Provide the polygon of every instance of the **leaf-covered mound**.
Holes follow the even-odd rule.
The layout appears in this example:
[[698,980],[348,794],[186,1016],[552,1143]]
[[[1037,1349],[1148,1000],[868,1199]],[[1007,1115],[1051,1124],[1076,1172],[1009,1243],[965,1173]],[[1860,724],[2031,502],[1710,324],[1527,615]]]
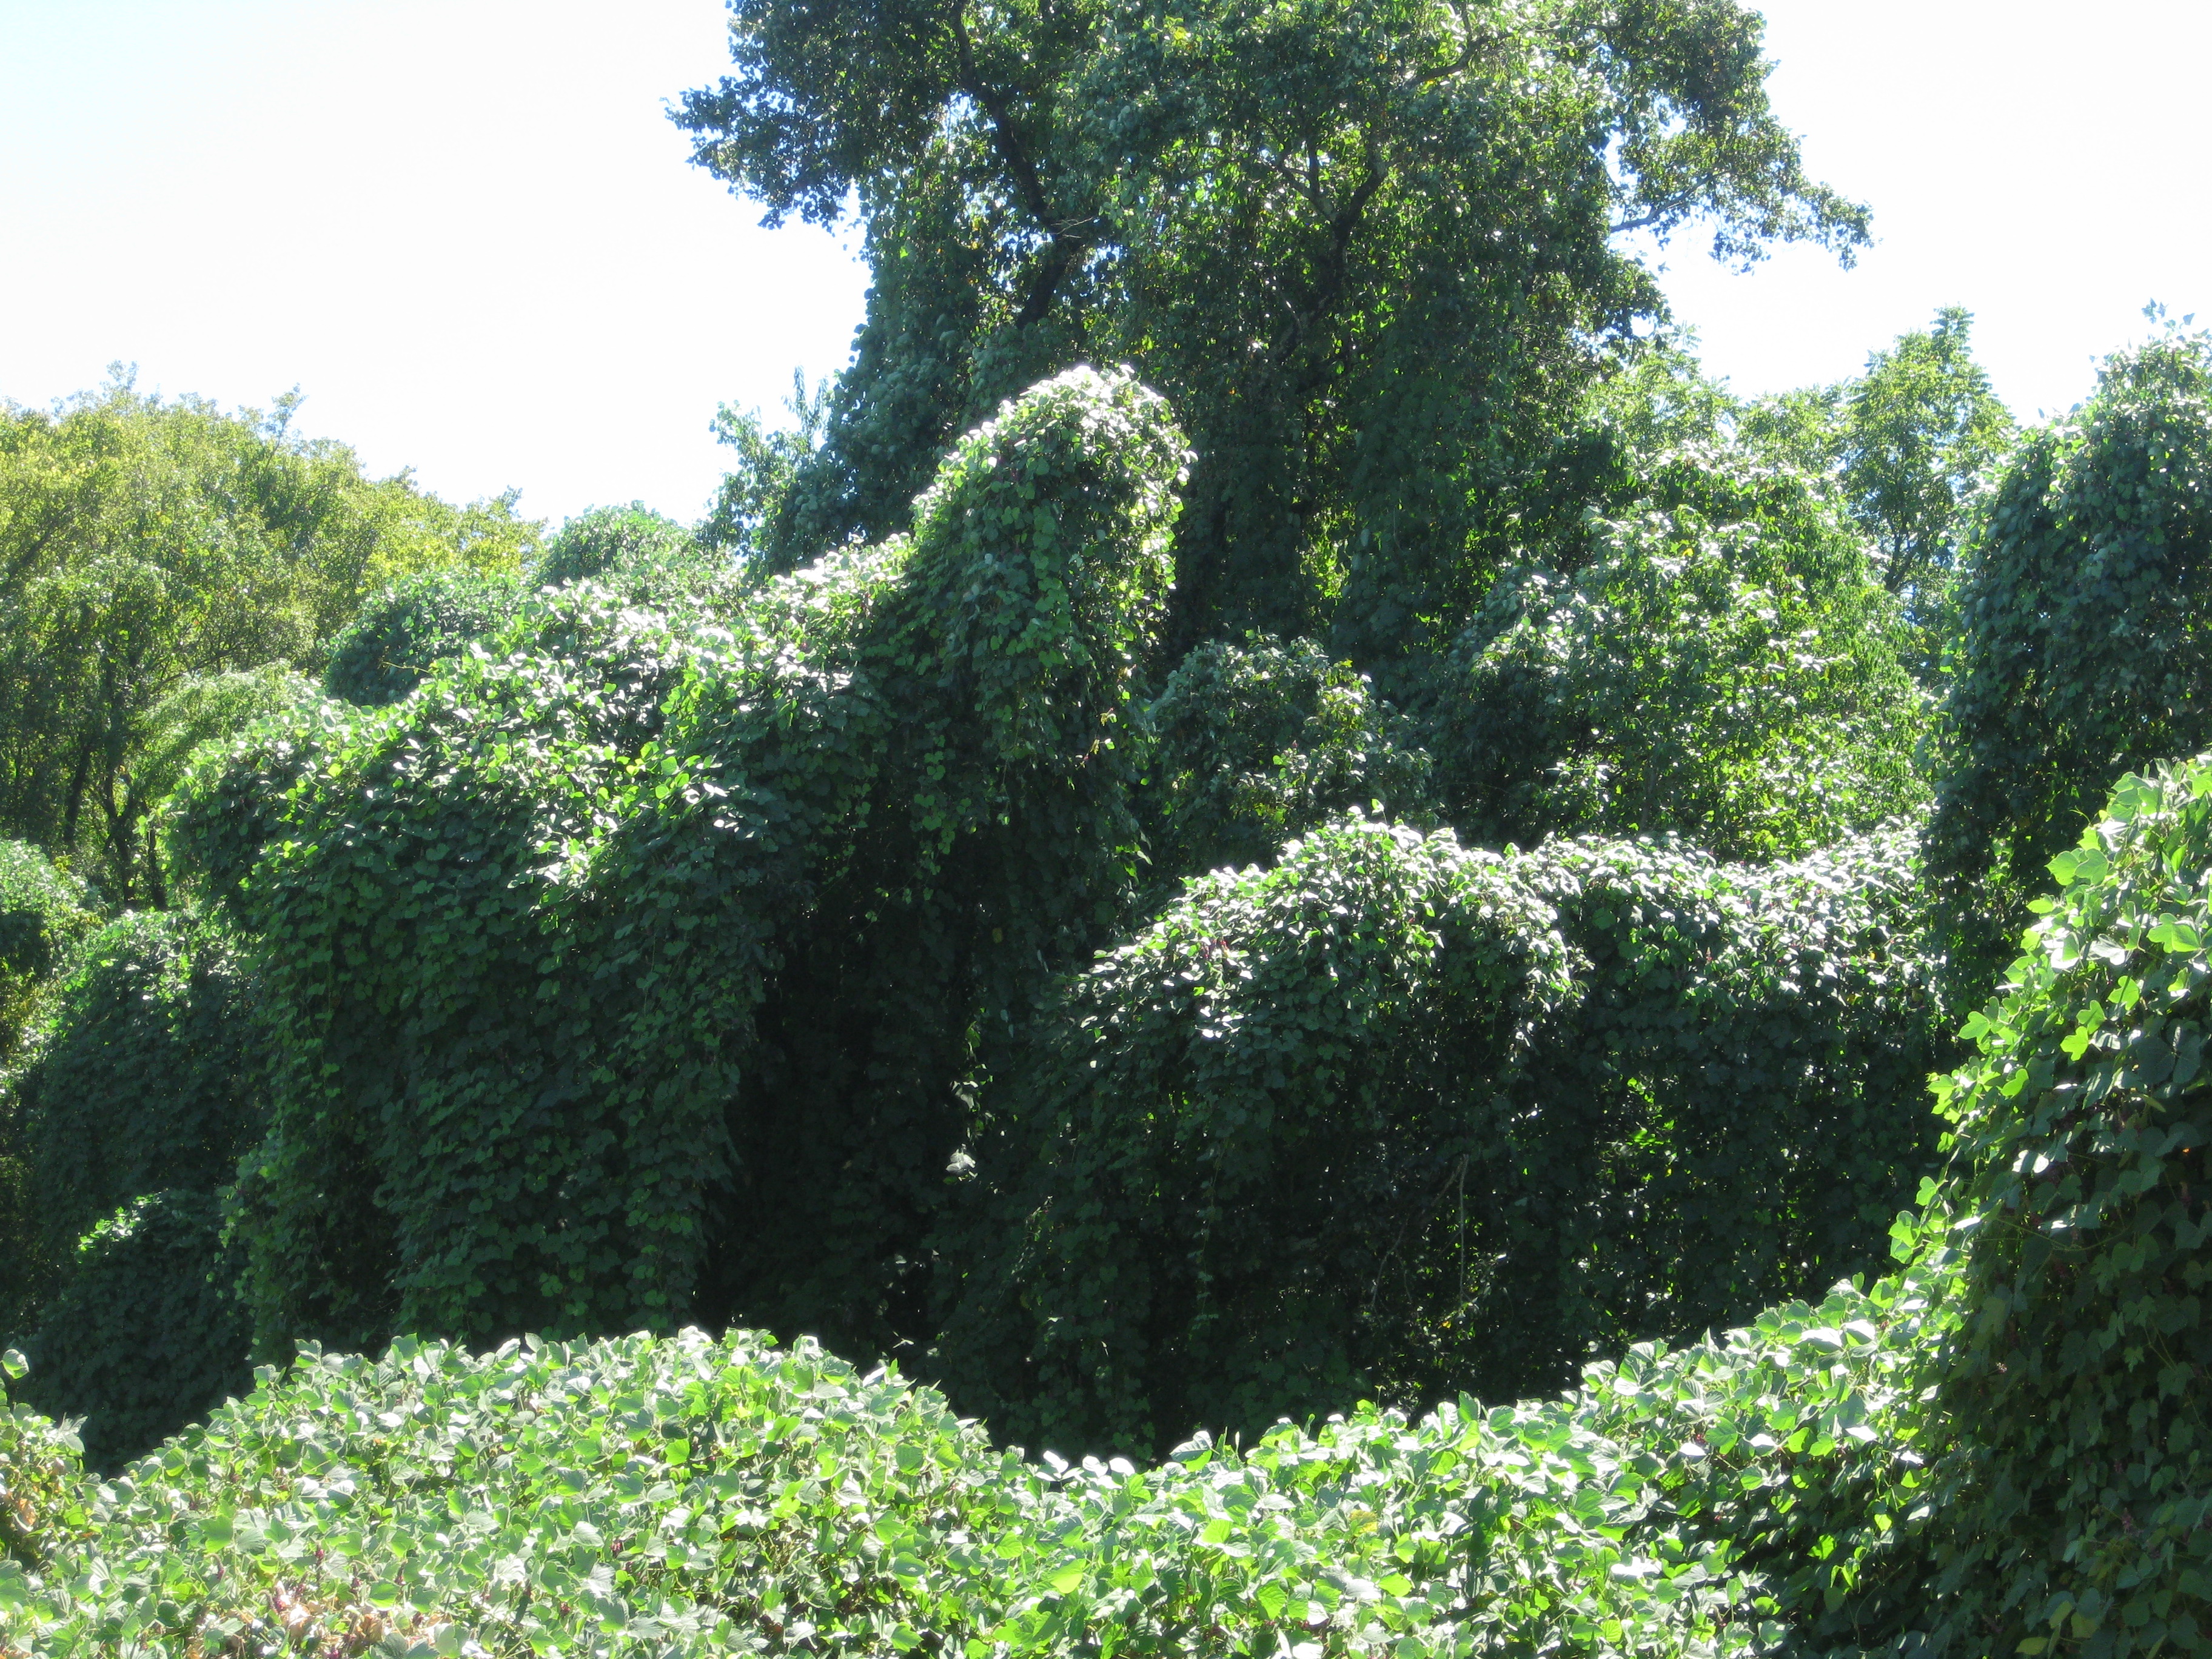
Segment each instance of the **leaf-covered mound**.
[[1908,635],[1857,535],[1805,477],[1716,448],[1692,447],[1646,456],[1644,492],[1615,514],[1591,514],[1570,544],[1529,551],[1553,558],[1503,571],[1453,646],[1407,675],[1407,692],[1448,818],[1481,845],[1533,845],[1548,835],[1679,833],[1725,858],[1796,857],[1917,808],[1925,794],[1913,761],[1924,707],[1905,667]]
[[1911,831],[1893,827],[1790,865],[1730,865],[1674,843],[1575,838],[1503,855],[1413,829],[1338,817],[1283,848],[1278,863],[1195,879],[1153,920],[1070,979],[984,1097],[969,1177],[938,1234],[945,1316],[932,1375],[1004,1436],[1074,1449],[1159,1452],[1200,1424],[1250,1431],[1368,1395],[1410,1405],[1467,1389],[1494,1400],[1567,1386],[1588,1359],[1651,1336],[1688,1338],[1885,1263],[1887,1227],[1934,1158],[1938,1126],[1924,1089],[1936,1042],[1931,966],[1914,948],[1921,900]]
[[379,1361],[313,1352],[108,1484],[79,1483],[66,1438],[22,1411],[1,1425],[0,1468],[38,1523],[0,1572],[0,1632],[43,1653],[106,1644],[159,1652],[359,1651],[379,1640],[445,1653],[913,1652],[937,1655],[1275,1652],[1470,1656],[1506,1650],[1726,1653],[1770,1644],[1780,1632],[1771,1588],[1723,1520],[1787,1534],[1792,1460],[1836,1457],[1844,1431],[1885,1409],[1925,1299],[1889,1287],[1767,1316],[1756,1329],[1676,1353],[1644,1348],[1570,1397],[1486,1411],[1464,1400],[1416,1423],[1368,1407],[1307,1431],[1286,1425],[1243,1451],[1197,1438],[1152,1468],[1001,1451],[930,1390],[745,1334],[506,1346],[487,1355],[404,1340]]
[[[322,706],[266,726],[192,782],[173,840],[252,944],[276,1052],[267,1136],[248,1156],[235,1200],[258,1337],[280,1352],[297,1336],[371,1348],[406,1330],[494,1340],[526,1329],[592,1333],[726,1319],[741,1295],[749,1314],[879,1350],[900,1340],[912,1220],[942,1187],[975,1030],[1023,1001],[1030,979],[1086,953],[1136,865],[1130,752],[1116,743],[1166,585],[1165,538],[1185,454],[1163,403],[1126,376],[1075,370],[1035,387],[961,442],[915,507],[912,535],[837,553],[734,600],[721,625],[624,605],[625,590],[580,582],[531,600],[488,645],[441,658],[419,686],[388,708]],[[634,574],[620,547],[575,575]]]
[[259,1130],[265,1050],[252,1015],[253,988],[233,936],[183,912],[128,913],[90,934],[74,968],[52,987],[0,1095],[0,1152],[19,1147],[26,1179],[22,1224],[0,1243],[0,1339],[19,1340],[37,1366],[27,1397],[51,1413],[82,1418],[90,1461],[110,1469],[205,1412],[247,1382],[249,1329],[234,1291],[240,1262],[224,1246],[221,1191],[235,1179],[237,1153]]
[[1942,902],[1952,980],[1977,999],[2001,974],[2052,854],[2061,852],[2124,773],[2212,743],[2212,634],[2207,610],[2212,576],[2212,334],[2169,331],[2105,362],[2095,394],[2075,411],[2028,435],[1996,483],[1962,561],[1950,686],[1936,736],[1937,801],[1929,837],[1930,873]]

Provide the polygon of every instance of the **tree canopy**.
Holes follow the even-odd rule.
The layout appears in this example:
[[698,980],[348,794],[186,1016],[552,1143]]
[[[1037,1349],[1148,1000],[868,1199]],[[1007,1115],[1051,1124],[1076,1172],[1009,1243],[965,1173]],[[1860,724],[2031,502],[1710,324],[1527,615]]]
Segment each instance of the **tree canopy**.
[[1729,0],[1552,0],[1533,8],[1418,0],[1220,0],[1174,9],[1112,0],[1024,0],[1006,5],[732,0],[733,76],[686,95],[677,119],[696,138],[695,159],[781,219],[860,216],[875,279],[853,362],[835,386],[818,447],[798,457],[774,555],[788,567],[822,546],[894,530],[951,434],[1038,375],[1076,361],[1127,362],[1169,398],[1196,452],[1177,536],[1172,648],[1248,629],[1322,635],[1363,661],[1449,635],[1486,581],[1498,538],[1511,539],[1516,489],[1555,445],[1605,349],[1662,308],[1652,276],[1621,239],[1710,225],[1717,255],[1750,260],[1777,240],[1815,239],[1846,256],[1865,240],[1866,212],[1811,181],[1766,102],[1759,18]]
[[1901,603],[1917,635],[1916,668],[1927,681],[1936,679],[1942,649],[1955,629],[1954,591],[1971,525],[1970,509],[2013,441],[2014,422],[1971,351],[1971,315],[1961,307],[1940,309],[1930,329],[1902,334],[1890,348],[1870,354],[1864,374],[1833,386],[1811,388],[1765,401],[1746,410],[1741,423],[1754,438],[1835,477],[1847,509],[1870,540],[1881,583]]
[[1452,647],[1400,679],[1419,740],[1433,760],[1443,815],[1479,843],[1530,845],[1553,833],[1680,834],[1726,857],[1796,856],[1922,805],[1926,790],[1913,765],[1928,708],[1905,669],[1912,639],[1850,522],[1825,499],[1822,481],[1744,446],[1718,440],[1645,452],[1630,467],[1643,492],[1614,510],[1593,503],[1567,539],[1540,550],[1552,560],[1506,568]]
[[289,692],[256,671],[319,672],[325,646],[370,592],[429,567],[513,568],[532,545],[536,530],[505,497],[456,508],[419,489],[406,476],[372,480],[344,446],[291,434],[292,398],[267,416],[142,394],[121,374],[106,388],[45,411],[0,404],[0,832],[37,842],[55,855],[80,858],[114,903],[161,902],[161,875],[149,820],[191,743],[266,710]]

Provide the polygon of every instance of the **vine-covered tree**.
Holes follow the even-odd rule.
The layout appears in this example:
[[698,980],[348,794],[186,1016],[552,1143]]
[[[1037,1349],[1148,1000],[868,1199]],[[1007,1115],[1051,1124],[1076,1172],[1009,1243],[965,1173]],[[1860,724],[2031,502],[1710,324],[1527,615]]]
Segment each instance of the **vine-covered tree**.
[[195,774],[175,845],[252,936],[273,1028],[273,1116],[237,1188],[256,1323],[271,1349],[304,1334],[368,1344],[399,1330],[587,1330],[747,1314],[880,1350],[908,1335],[915,1240],[962,1133],[959,1092],[980,1029],[1019,1014],[1037,977],[1080,957],[1113,916],[1136,866],[1127,705],[1167,582],[1166,533],[1184,453],[1159,399],[1124,378],[1072,372],[1030,392],[957,447],[904,536],[763,586],[716,630],[691,629],[586,583],[541,594],[485,652],[448,659],[404,702],[368,711],[319,703]]
[[1753,452],[1708,444],[1637,458],[1644,493],[1617,511],[1587,510],[1571,538],[1544,549],[1556,562],[1503,571],[1461,638],[1407,683],[1418,739],[1432,757],[1443,816],[1480,844],[1531,846],[1550,833],[1680,834],[1725,857],[1797,856],[1923,805],[1927,792],[1913,765],[1928,705],[1904,667],[1912,637],[1848,519],[1823,499],[1820,481]]
[[1370,1396],[1409,1402],[1464,1390],[1493,1401],[1564,1384],[1585,1358],[1656,1334],[1691,1335],[1882,1261],[1887,1226],[1935,1150],[1923,1083],[1932,1054],[1930,966],[1913,947],[1920,902],[1909,833],[1870,835],[1792,866],[1726,866],[1676,845],[1565,838],[1504,857],[1358,817],[1328,822],[1287,848],[1275,867],[1213,873],[1059,988],[1052,1013],[996,1064],[962,1201],[949,1211],[936,1250],[947,1308],[934,1361],[957,1404],[1027,1444],[1153,1450],[1205,1424],[1256,1432]]
[[2070,844],[2118,776],[2162,758],[2192,753],[2212,738],[2212,335],[2170,329],[2144,346],[2107,361],[2094,396],[2076,412],[2027,436],[1994,489],[1960,592],[1954,676],[1941,721],[1941,780],[1929,838],[1931,873],[1942,890],[1958,987],[1971,998],[1984,994],[2028,918],[2027,902],[2046,884],[2048,860]]
[[696,534],[702,544],[739,556],[771,560],[802,529],[791,521],[797,477],[819,445],[829,410],[828,382],[810,388],[802,372],[793,371],[793,392],[785,403],[793,423],[781,428],[773,425],[757,410],[720,405],[710,427],[718,441],[735,452],[736,465],[725,477]]
[[1815,239],[1847,257],[1865,238],[1866,212],[1810,180],[1765,100],[1760,20],[1730,0],[1571,0],[1530,8],[1440,0],[1213,0],[1172,8],[1115,0],[872,0],[835,5],[732,0],[734,76],[686,95],[677,119],[696,138],[695,159],[781,220],[860,218],[875,277],[854,360],[836,386],[819,448],[796,457],[789,509],[775,514],[775,558],[787,568],[826,545],[895,530],[951,434],[1036,376],[1079,360],[1129,362],[1170,398],[1197,454],[1176,539],[1172,649],[1250,629],[1318,635],[1364,662],[1450,635],[1484,585],[1492,538],[1513,536],[1516,486],[1565,425],[1607,346],[1664,308],[1651,275],[1620,240],[1710,222],[1717,254],[1748,261],[1775,240]]

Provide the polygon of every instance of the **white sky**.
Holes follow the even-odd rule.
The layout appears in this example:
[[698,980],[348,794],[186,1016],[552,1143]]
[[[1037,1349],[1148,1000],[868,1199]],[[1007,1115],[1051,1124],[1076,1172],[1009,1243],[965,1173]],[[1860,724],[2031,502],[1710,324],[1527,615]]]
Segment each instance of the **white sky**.
[[[307,394],[300,428],[347,439],[379,472],[411,465],[428,486],[459,499],[520,486],[525,511],[558,519],[594,503],[639,499],[687,520],[700,512],[724,465],[706,425],[720,400],[777,408],[796,366],[815,377],[843,362],[866,276],[833,238],[799,226],[772,234],[685,157],[663,101],[722,72],[724,9],[702,0],[0,0],[0,396],[36,404],[99,382],[110,361],[136,362],[142,386],[260,405],[295,383]],[[1716,368],[1747,392],[1838,378],[1946,302],[1976,311],[1978,349],[2018,413],[2058,412],[2087,392],[2096,357],[2142,335],[2145,301],[2212,317],[2212,227],[2203,137],[2203,65],[2212,59],[2212,6],[2121,0],[2091,6],[2016,0],[1775,0],[1768,8],[1774,100],[1819,177],[1874,205],[1878,245],[1848,274],[1816,252],[1788,251],[1747,277],[1720,271],[1690,237],[1671,252],[1668,290]]]
[[1699,329],[1708,366],[1750,393],[1840,378],[1863,367],[1866,353],[1955,302],[1976,313],[1975,350],[2021,417],[2063,412],[2091,391],[2097,359],[2153,331],[2141,313],[2151,299],[2212,324],[2212,174],[2207,173],[2205,64],[2212,61],[2212,5],[2148,0],[1775,0],[1767,6],[1771,95],[1781,118],[1802,137],[1808,173],[1874,207],[1876,246],[1848,273],[1812,249],[1788,249],[1747,277],[1728,275],[1686,238],[1672,252],[1667,286],[1680,318]]

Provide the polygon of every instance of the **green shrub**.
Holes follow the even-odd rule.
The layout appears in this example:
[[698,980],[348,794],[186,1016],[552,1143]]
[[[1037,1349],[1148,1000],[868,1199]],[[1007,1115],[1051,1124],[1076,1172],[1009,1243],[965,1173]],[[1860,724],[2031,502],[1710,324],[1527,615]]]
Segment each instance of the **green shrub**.
[[1585,525],[1589,562],[1561,569],[1529,567],[1498,577],[1477,620],[1408,693],[1420,739],[1436,758],[1435,787],[1447,820],[1481,845],[1532,844],[1547,835],[1679,833],[1725,858],[1796,857],[1917,806],[1926,793],[1913,770],[1924,704],[1904,665],[1909,635],[1855,534],[1789,472],[1735,474],[1748,463],[1707,460],[1708,465],[1651,463],[1656,494],[1615,520]]
[[69,958],[94,920],[83,884],[57,868],[38,848],[22,842],[0,841],[0,971],[33,982],[49,979]]
[[968,1200],[939,1242],[951,1301],[936,1364],[955,1400],[1008,1436],[1073,1448],[1153,1449],[1203,1424],[1255,1431],[1284,1413],[1302,1420],[1367,1390],[1407,1405],[1464,1388],[1493,1399],[1561,1384],[1586,1358],[1654,1334],[1687,1336],[1880,1262],[1890,1218],[1911,1194],[1936,1135],[1923,1091],[1933,1039],[1932,971],[1911,945],[1919,901],[1909,833],[1890,830],[1793,866],[1738,866],[1648,842],[1559,842],[1506,858],[1358,819],[1334,823],[1285,849],[1278,866],[1199,879],[1158,918],[1070,981],[1028,1044],[997,1061]]
[[65,1253],[94,1225],[142,1196],[177,1188],[211,1193],[233,1179],[240,1153],[258,1134],[264,1110],[262,1040],[253,1024],[254,988],[228,935],[189,912],[132,914],[107,925],[86,941],[80,966],[55,988],[9,1083],[51,1247]]
[[82,884],[58,869],[38,848],[21,842],[0,841],[0,1061],[13,1054],[40,989],[71,961],[83,937],[98,920]]
[[[1201,878],[1158,919],[1077,978],[1041,1032],[1038,1054],[1015,1056],[985,1103],[1004,1127],[975,1145],[976,1212],[939,1250],[966,1292],[950,1311],[939,1360],[954,1398],[1006,1436],[1075,1449],[1152,1450],[1202,1424],[1252,1429],[1287,1413],[1304,1419],[1373,1386],[1364,1371],[1383,1355],[1417,1370],[1423,1340],[1488,1275],[1494,1246],[1480,1231],[1490,1154],[1510,1162],[1511,1102],[1534,1024],[1569,994],[1569,957],[1549,909],[1487,855],[1464,854],[1449,839],[1354,822],[1330,825],[1285,849],[1277,867]],[[1455,1199],[1471,1167],[1476,1236],[1468,1240]]]
[[513,575],[439,568],[411,576],[365,601],[351,623],[332,641],[323,686],[327,695],[362,707],[380,707],[405,698],[435,665],[495,633],[513,617],[521,599],[522,584]]
[[26,1468],[46,1522],[39,1565],[0,1576],[0,1632],[55,1652],[88,1640],[173,1655],[216,1648],[357,1651],[391,1638],[434,1652],[649,1654],[807,1651],[1020,1656],[1234,1652],[1466,1659],[1501,1652],[1723,1656],[1771,1650],[1786,1630],[1763,1574],[1697,1526],[1717,1511],[1787,1509],[1794,1468],[1832,1459],[1838,1418],[1856,1422],[1890,1402],[1917,1314],[1852,1291],[1820,1310],[1784,1310],[1723,1341],[1595,1368],[1579,1395],[1487,1411],[1464,1400],[1418,1422],[1364,1407],[1308,1433],[1285,1425],[1243,1451],[1199,1437],[1157,1466],[1023,1459],[897,1377],[744,1334],[505,1346],[483,1357],[407,1340],[377,1361],[309,1352],[285,1375],[100,1489],[56,1482],[51,1431],[33,1419],[0,1420],[0,1473]]
[[453,659],[397,708],[344,716],[325,708],[261,732],[191,784],[175,844],[256,939],[276,1035],[275,1119],[239,1190],[257,1328],[270,1347],[299,1334],[365,1345],[404,1328],[477,1335],[636,1328],[744,1311],[878,1349],[898,1339],[917,1247],[964,1121],[957,1094],[979,1027],[1005,1021],[1039,970],[1080,959],[1134,878],[1133,751],[1121,739],[1136,666],[1167,581],[1164,544],[1182,455],[1162,404],[1128,380],[1082,370],[1043,384],[964,441],[915,509],[913,537],[836,556],[761,588],[722,628],[678,628],[586,582],[539,597],[486,652]]
[[[25,1571],[35,1574],[49,1564],[54,1548],[68,1540],[68,1528],[81,1528],[82,1442],[67,1425],[58,1425],[20,1401],[0,1397],[0,1644],[7,1644],[25,1632]],[[7,1395],[26,1374],[26,1362],[18,1350],[0,1350],[0,1396]],[[11,1659],[17,1650],[5,1647]]]
[[234,1289],[239,1263],[223,1247],[222,1204],[211,1192],[175,1189],[140,1198],[87,1231],[25,1346],[34,1370],[21,1398],[52,1416],[82,1419],[82,1445],[88,1465],[111,1472],[231,1396],[251,1388],[250,1325]]
[[[56,976],[66,970],[98,919],[82,884],[58,869],[39,849],[19,842],[0,841],[0,1066],[9,1065],[42,995]],[[0,1335],[3,1335],[21,1304],[43,1275],[42,1198],[23,1144],[23,1119],[12,1093],[0,1083]]]

